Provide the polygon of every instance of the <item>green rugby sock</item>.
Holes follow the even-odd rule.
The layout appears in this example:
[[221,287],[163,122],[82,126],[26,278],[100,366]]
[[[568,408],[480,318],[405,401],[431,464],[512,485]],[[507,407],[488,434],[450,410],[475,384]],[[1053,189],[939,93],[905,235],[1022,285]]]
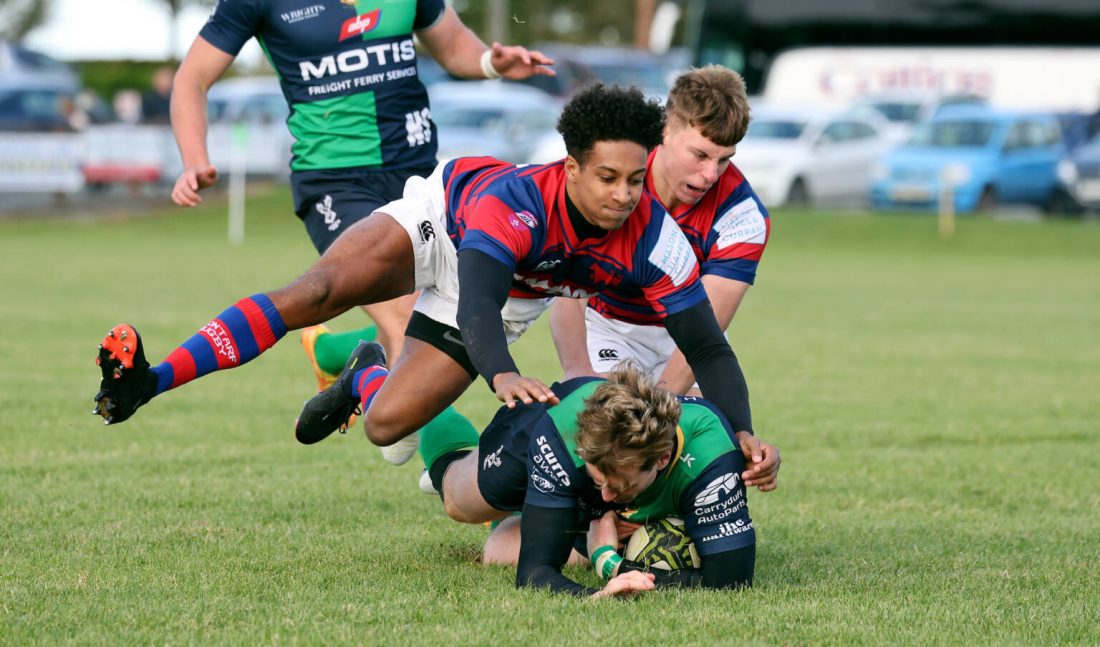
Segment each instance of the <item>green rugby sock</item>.
[[442,457],[455,451],[476,449],[479,441],[479,434],[471,422],[450,405],[445,410],[419,430],[419,451],[426,467],[430,470],[435,462]]
[[360,340],[373,341],[377,338],[377,327],[373,325],[359,330],[343,333],[330,333],[319,335],[316,340],[314,350],[316,359],[321,369],[332,375],[339,375],[351,354],[358,345]]

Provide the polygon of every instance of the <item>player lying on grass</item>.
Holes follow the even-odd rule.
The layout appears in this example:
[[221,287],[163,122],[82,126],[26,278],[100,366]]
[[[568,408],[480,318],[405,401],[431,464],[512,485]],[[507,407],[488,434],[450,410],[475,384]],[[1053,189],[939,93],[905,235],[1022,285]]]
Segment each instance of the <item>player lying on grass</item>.
[[[677,572],[667,583],[715,588],[751,586],[755,561],[755,533],[748,512],[744,479],[750,476],[725,418],[711,404],[699,398],[674,396],[656,386],[652,379],[633,367],[613,370],[608,378],[579,377],[554,386],[561,403],[552,407],[540,404],[501,408],[480,437],[474,431],[422,434],[420,450],[450,518],[472,524],[500,519],[522,509],[516,585],[542,587],[580,595],[612,593],[584,588],[561,573],[579,534],[597,519],[586,546],[600,575],[615,585],[614,591],[634,590],[635,579],[615,582],[638,567],[614,554],[620,540],[615,516],[636,524],[669,516],[681,517],[702,561],[701,569]],[[497,549],[488,561],[506,562],[518,559]],[[511,543],[497,538],[498,547]]]
[[[688,71],[677,78],[669,94],[665,111],[666,121],[662,143],[649,156],[646,190],[658,199],[684,232],[700,265],[701,278],[721,329],[727,329],[754,278],[769,235],[769,215],[749,184],[731,160],[750,123],[750,110],[743,80],[737,73],[717,65]],[[661,318],[631,286],[613,286],[588,300],[586,308],[582,300],[556,299],[551,315],[552,330],[566,377],[607,371],[619,362],[630,359],[659,379],[660,383],[676,393],[688,392],[695,380],[683,354],[678,351]]]
[[688,240],[657,202],[642,193],[647,151],[660,141],[663,112],[636,89],[596,85],[576,95],[565,107],[559,124],[569,155],[561,162],[520,168],[491,158],[459,158],[439,167],[429,178],[410,178],[403,197],[349,228],[303,276],[284,288],[243,299],[210,322],[155,367],[149,367],[134,328],[117,325],[103,342],[98,359],[103,373],[95,411],[109,424],[124,421],[153,397],[211,372],[244,364],[275,344],[287,331],[324,322],[355,306],[388,300],[421,288],[402,354],[389,374],[380,347],[370,346],[348,360],[356,368],[306,404],[294,429],[300,442],[314,443],[343,427],[354,410],[362,408],[366,435],[376,445],[389,446],[423,426],[461,395],[479,373],[504,404],[558,401],[541,381],[521,375],[507,348],[543,310],[553,295],[586,297],[615,285],[636,285],[666,322],[670,335],[684,352],[702,389],[733,422],[762,476],[778,466],[762,464],[759,443],[753,438],[747,388],[737,360],[713,317]]

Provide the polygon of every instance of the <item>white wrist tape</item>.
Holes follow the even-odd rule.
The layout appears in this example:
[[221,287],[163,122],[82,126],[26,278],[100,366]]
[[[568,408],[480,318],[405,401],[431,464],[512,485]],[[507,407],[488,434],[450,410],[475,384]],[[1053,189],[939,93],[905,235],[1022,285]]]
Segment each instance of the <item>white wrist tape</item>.
[[481,55],[480,62],[481,69],[487,79],[497,79],[501,78],[501,74],[494,68],[491,61],[492,53],[492,49],[488,49]]

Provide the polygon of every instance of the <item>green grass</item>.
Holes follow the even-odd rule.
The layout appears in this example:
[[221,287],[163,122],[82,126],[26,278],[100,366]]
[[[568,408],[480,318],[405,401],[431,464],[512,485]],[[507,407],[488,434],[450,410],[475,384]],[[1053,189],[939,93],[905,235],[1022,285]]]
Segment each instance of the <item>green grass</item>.
[[[359,433],[306,448],[294,443],[290,425],[313,382],[294,335],[248,367],[208,377],[157,400],[124,425],[106,428],[89,414],[96,385],[95,344],[111,325],[123,320],[138,324],[154,361],[237,298],[287,283],[315,257],[284,189],[251,199],[246,244],[234,249],[225,242],[224,203],[130,219],[0,223],[3,334],[0,339],[0,644],[628,644],[1099,644],[1100,636],[1100,228],[1093,223],[961,219],[956,238],[941,242],[929,217],[778,212],[761,273],[730,334],[749,378],[758,433],[782,449],[781,489],[750,499],[760,538],[756,588],[741,593],[669,592],[595,604],[513,588],[513,571],[475,563],[486,530],[449,522],[436,500],[416,490],[419,465],[391,468]],[[514,349],[524,371],[554,380],[556,363],[543,321]],[[480,382],[458,404],[477,424],[487,423],[496,403]],[[342,331],[362,324],[362,314],[348,313],[333,325]],[[590,571],[572,574],[593,584]]]

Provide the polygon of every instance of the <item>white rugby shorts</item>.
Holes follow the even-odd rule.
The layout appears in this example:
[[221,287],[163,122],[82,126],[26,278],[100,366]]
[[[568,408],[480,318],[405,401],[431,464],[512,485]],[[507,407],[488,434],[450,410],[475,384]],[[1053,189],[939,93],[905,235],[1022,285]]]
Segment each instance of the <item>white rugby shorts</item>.
[[[442,179],[444,165],[440,164],[428,178],[413,176],[406,181],[402,197],[376,210],[394,218],[405,230],[411,241],[414,253],[415,288],[421,292],[413,309],[436,321],[457,329],[457,310],[459,291],[457,272],[457,251],[447,235],[445,190]],[[537,299],[521,299],[509,298],[501,312],[507,341],[511,343],[518,339],[530,325],[551,303],[552,297]]]
[[585,307],[588,352],[592,366],[597,372],[606,373],[624,360],[632,360],[645,373],[658,377],[664,370],[672,353],[676,350],[676,345],[664,326],[639,325],[606,318],[591,308]]

